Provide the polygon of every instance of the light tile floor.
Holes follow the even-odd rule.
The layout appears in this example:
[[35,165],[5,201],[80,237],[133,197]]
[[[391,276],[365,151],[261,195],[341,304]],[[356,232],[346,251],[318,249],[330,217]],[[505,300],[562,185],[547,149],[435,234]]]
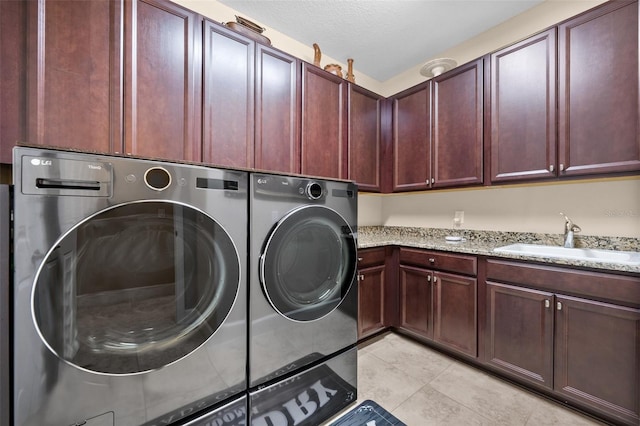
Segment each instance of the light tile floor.
[[[564,425],[586,426],[603,424],[598,422],[465,364],[398,334],[388,333],[361,346],[358,351],[358,401],[345,412],[367,399],[373,400],[409,426],[446,425],[507,425],[511,426]],[[328,424],[345,413],[340,414],[325,424]]]

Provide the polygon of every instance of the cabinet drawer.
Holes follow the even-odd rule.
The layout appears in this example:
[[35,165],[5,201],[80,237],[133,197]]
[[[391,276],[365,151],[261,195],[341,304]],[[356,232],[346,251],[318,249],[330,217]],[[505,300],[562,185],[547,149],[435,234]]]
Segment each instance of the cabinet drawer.
[[367,249],[362,249],[358,250],[358,268],[362,268],[375,265],[381,265],[385,263],[386,253],[384,248],[371,248]]
[[487,279],[505,283],[519,284],[528,287],[533,287],[544,290],[614,303],[632,307],[640,307],[640,276],[630,276],[580,270],[534,264],[500,260],[496,259],[487,259]]
[[454,272],[475,276],[477,273],[477,259],[475,256],[461,255],[417,249],[401,248],[400,253],[400,262],[404,264],[408,264],[425,267],[432,269]]

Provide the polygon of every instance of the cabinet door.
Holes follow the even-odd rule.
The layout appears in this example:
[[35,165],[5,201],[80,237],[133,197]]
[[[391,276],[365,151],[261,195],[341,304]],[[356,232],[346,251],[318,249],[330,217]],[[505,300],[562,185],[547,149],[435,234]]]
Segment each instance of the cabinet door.
[[381,124],[382,105],[383,97],[353,84],[349,84],[349,121],[348,125],[349,131],[349,155],[348,159],[349,171],[348,178],[357,182],[359,190],[366,191],[379,192],[381,187],[380,174]]
[[359,272],[358,293],[358,338],[361,339],[385,328],[384,307],[385,300],[384,295],[385,279],[384,281],[385,265],[361,269]]
[[433,338],[432,284],[431,286],[432,273],[425,269],[412,267],[400,264],[399,269],[400,274],[399,299],[399,326],[404,329],[418,334],[431,339]]
[[490,282],[486,282],[487,297],[486,302],[486,358],[488,363],[508,373],[550,389],[553,387],[553,337],[554,325],[553,294],[549,293]]
[[201,21],[197,14],[166,0],[132,0],[126,2],[125,21],[125,149],[129,154],[175,160],[201,161],[200,104],[200,57]]
[[439,272],[433,272],[434,301],[433,305],[434,317],[434,340],[458,351],[462,352],[473,357],[477,357],[477,318],[476,299],[477,279],[459,275]]
[[640,170],[640,155],[638,49],[638,2],[615,1],[571,20],[559,26],[559,159],[561,175],[591,174]]
[[556,316],[555,360],[555,389],[566,398],[593,406],[629,424],[638,424],[640,420],[640,310],[570,297],[557,297]]
[[393,96],[393,191],[419,190],[429,188],[431,179],[431,150],[430,146],[431,136],[430,106],[431,92],[431,82],[427,82]]
[[501,50],[491,55],[491,109],[490,113],[491,131],[490,149],[491,153],[491,182],[509,181],[545,177],[554,177],[556,168],[556,29],[551,29],[507,48]]
[[255,42],[211,21],[205,21],[203,48],[204,75],[203,102],[203,160],[207,163],[229,167],[254,167],[254,76]]
[[122,15],[122,1],[103,0],[74,2],[37,0],[27,3],[27,84],[26,143],[101,152],[122,152],[122,134],[121,130],[122,102],[120,39]]
[[259,169],[289,173],[300,173],[300,142],[299,127],[300,79],[299,62],[296,58],[260,44],[256,44],[256,72],[255,105],[255,168]]
[[480,59],[433,78],[432,135],[433,187],[441,187],[483,183],[483,59]]
[[302,136],[301,169],[302,174],[322,177],[343,179],[347,177],[347,140],[346,113],[347,81],[310,64],[302,63]]
[[[0,1],[0,53],[2,57],[0,63],[0,163],[8,164],[12,163],[12,148],[20,141],[27,141],[26,134],[26,111],[27,103],[25,90],[26,82],[27,59],[26,55],[27,47],[27,2],[19,1]],[[4,176],[0,176],[0,182],[5,183]],[[11,182],[10,178],[6,183]]]

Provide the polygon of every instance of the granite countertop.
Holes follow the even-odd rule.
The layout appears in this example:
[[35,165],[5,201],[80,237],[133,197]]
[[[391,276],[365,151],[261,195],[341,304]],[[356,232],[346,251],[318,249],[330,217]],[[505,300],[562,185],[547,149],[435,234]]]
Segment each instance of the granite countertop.
[[[480,231],[386,226],[360,226],[358,230],[358,248],[380,247],[388,245],[394,245],[460,253],[541,262],[552,264],[573,266],[608,271],[618,271],[636,273],[640,273],[640,265],[630,265],[579,260],[555,258],[494,252],[494,248],[517,243],[536,244],[562,246],[563,235],[557,234],[543,234],[489,231]],[[588,236],[576,236],[576,247],[629,251],[640,251],[640,240],[636,238]],[[463,241],[451,242],[445,240],[445,236],[457,236],[464,237]]]

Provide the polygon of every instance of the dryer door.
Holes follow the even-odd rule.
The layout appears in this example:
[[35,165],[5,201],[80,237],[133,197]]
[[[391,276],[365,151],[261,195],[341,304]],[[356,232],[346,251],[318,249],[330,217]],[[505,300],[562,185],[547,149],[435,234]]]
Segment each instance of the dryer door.
[[32,299],[34,321],[43,340],[51,351],[66,362],[88,371],[111,374],[132,374],[156,369],[181,359],[199,347],[213,335],[228,315],[237,297],[240,277],[240,264],[237,251],[227,232],[212,218],[201,211],[186,205],[167,201],[144,201],[115,206],[86,219],[60,238],[46,256],[36,276]]
[[260,277],[264,293],[275,310],[287,318],[297,321],[310,321],[322,318],[338,307],[354,281],[357,262],[357,248],[354,232],[342,216],[333,210],[323,206],[305,206],[292,211],[279,221],[267,240],[260,259]]

